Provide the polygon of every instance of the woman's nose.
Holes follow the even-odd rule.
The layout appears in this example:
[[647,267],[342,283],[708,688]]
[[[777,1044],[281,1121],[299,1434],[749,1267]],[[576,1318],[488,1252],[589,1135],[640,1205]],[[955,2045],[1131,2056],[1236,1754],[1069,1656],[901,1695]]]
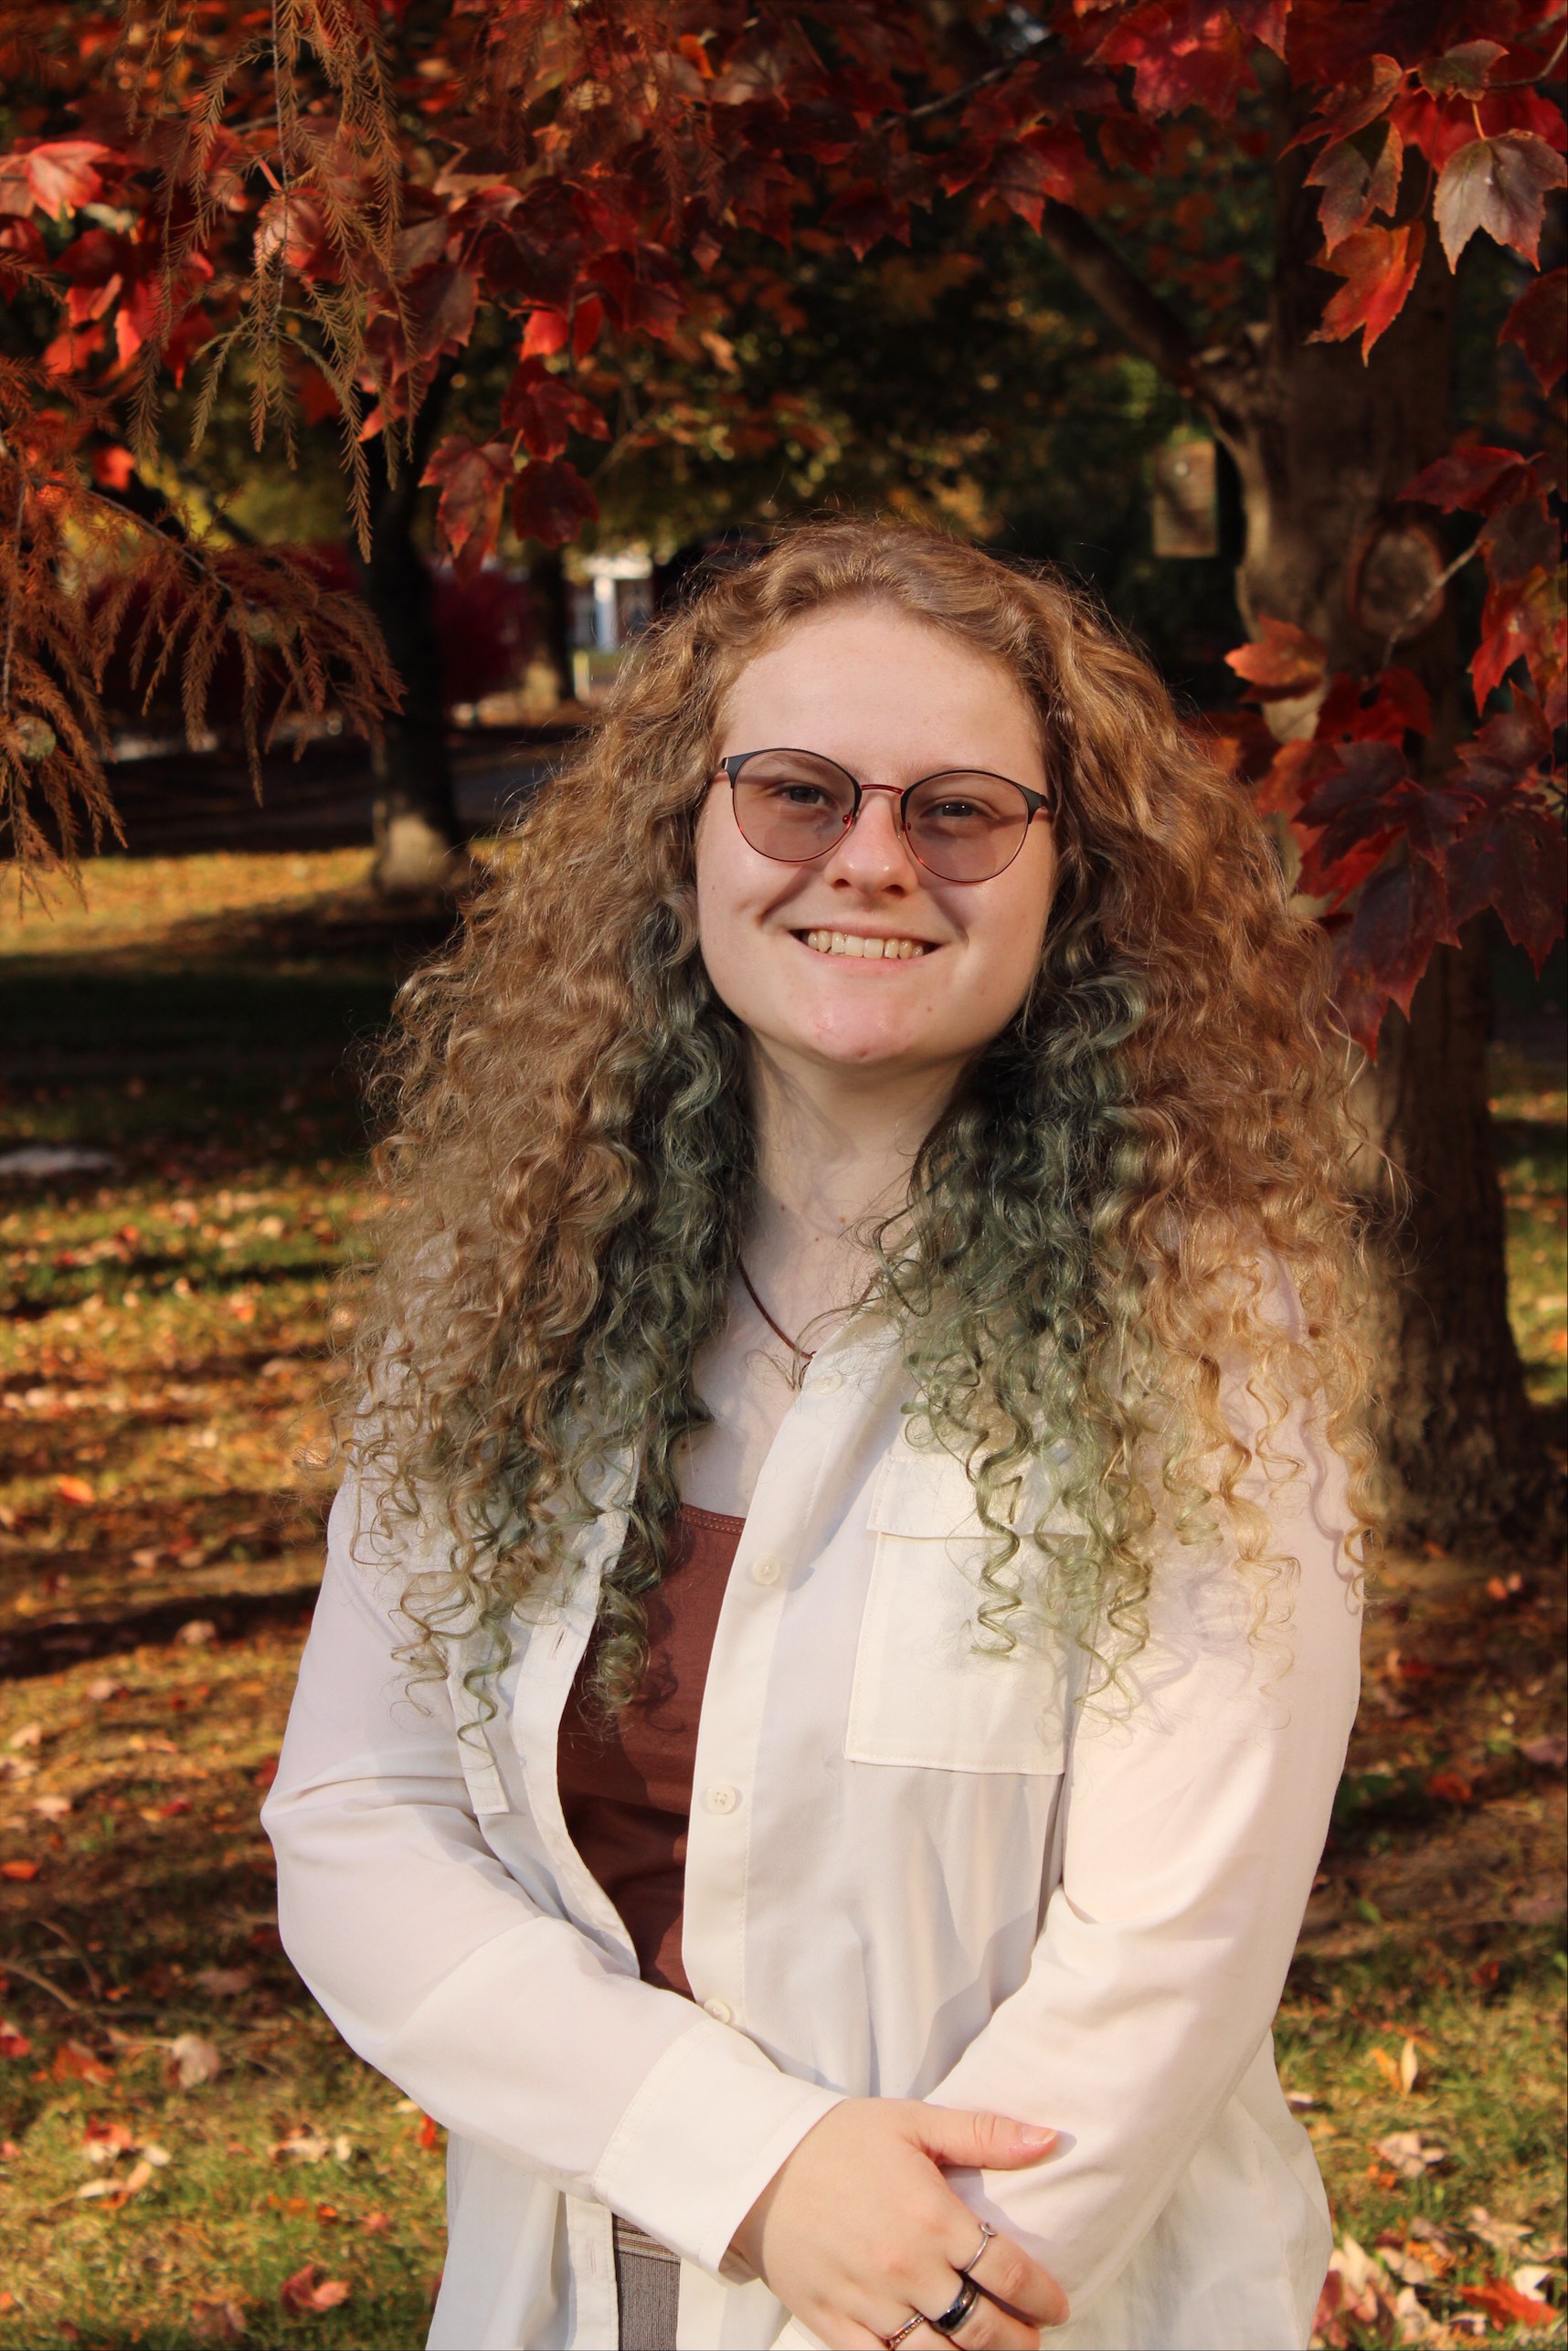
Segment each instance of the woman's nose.
[[918,885],[919,872],[898,821],[898,794],[880,788],[864,788],[857,819],[828,861],[829,874],[863,889],[883,889],[898,884]]

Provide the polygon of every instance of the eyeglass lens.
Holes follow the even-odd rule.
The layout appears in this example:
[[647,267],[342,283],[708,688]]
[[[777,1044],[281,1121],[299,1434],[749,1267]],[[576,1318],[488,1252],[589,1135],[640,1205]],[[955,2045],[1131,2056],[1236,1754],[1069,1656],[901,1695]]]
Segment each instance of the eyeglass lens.
[[[925,779],[908,800],[904,821],[910,847],[922,864],[939,877],[958,882],[993,878],[1013,860],[1022,844],[1031,813],[1020,788],[1004,778],[959,769]],[[854,816],[855,790],[852,777],[831,761],[800,752],[767,752],[747,758],[733,784],[733,800],[742,836],[760,853],[781,862],[806,863],[824,854],[841,839]]]

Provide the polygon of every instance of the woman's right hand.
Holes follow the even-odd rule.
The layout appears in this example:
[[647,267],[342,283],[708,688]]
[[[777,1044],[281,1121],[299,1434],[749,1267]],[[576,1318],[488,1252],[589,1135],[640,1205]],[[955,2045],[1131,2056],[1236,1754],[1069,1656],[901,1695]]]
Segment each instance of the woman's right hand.
[[901,2351],[937,2351],[954,2342],[965,2351],[1037,2351],[1040,2327],[1060,2325],[1069,2314],[1066,2298],[1051,2276],[1009,2238],[995,2234],[976,2261],[981,2225],[943,2178],[941,2166],[1015,2169],[1042,2160],[1056,2134],[1008,2119],[904,2100],[847,2099],[828,2112],[799,2143],[737,2229],[730,2248],[831,2351],[875,2351],[917,2312],[938,2315],[950,2307],[964,2284],[959,2265],[967,2263],[984,2293],[950,2337],[924,2324],[906,2336]]

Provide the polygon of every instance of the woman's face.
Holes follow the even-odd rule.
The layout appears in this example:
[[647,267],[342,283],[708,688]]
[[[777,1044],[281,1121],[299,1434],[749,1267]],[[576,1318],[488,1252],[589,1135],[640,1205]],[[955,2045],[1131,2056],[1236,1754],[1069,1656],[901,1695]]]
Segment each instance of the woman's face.
[[[806,865],[779,863],[751,848],[737,827],[727,779],[713,785],[697,822],[695,854],[700,945],[715,990],[764,1052],[786,1066],[953,1077],[1022,1003],[1041,955],[1056,862],[1044,813],[1029,824],[1018,856],[997,876],[976,884],[943,881],[917,862],[898,831],[893,791],[867,791],[856,823],[827,854]],[[902,789],[948,768],[984,769],[1042,793],[1047,783],[1032,709],[1008,671],[955,638],[892,607],[846,603],[801,621],[741,672],[724,708],[716,757],[780,747],[820,753],[838,762],[863,785]],[[918,953],[870,955],[844,950],[847,941],[913,942]]]

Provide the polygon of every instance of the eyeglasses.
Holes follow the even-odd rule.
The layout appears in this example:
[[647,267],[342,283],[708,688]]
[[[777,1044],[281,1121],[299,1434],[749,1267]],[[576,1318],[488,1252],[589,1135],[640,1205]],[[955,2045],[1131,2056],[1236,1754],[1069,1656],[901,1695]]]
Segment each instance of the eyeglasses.
[[[982,882],[999,875],[1021,853],[1030,822],[1048,806],[1045,797],[1012,780],[986,772],[959,768],[927,776],[897,794],[896,823],[915,858],[937,877],[955,883]],[[858,819],[866,791],[893,791],[886,786],[863,787],[849,771],[821,754],[778,748],[728,756],[718,763],[730,785],[737,826],[750,847],[777,863],[805,863],[821,858],[841,842]]]

